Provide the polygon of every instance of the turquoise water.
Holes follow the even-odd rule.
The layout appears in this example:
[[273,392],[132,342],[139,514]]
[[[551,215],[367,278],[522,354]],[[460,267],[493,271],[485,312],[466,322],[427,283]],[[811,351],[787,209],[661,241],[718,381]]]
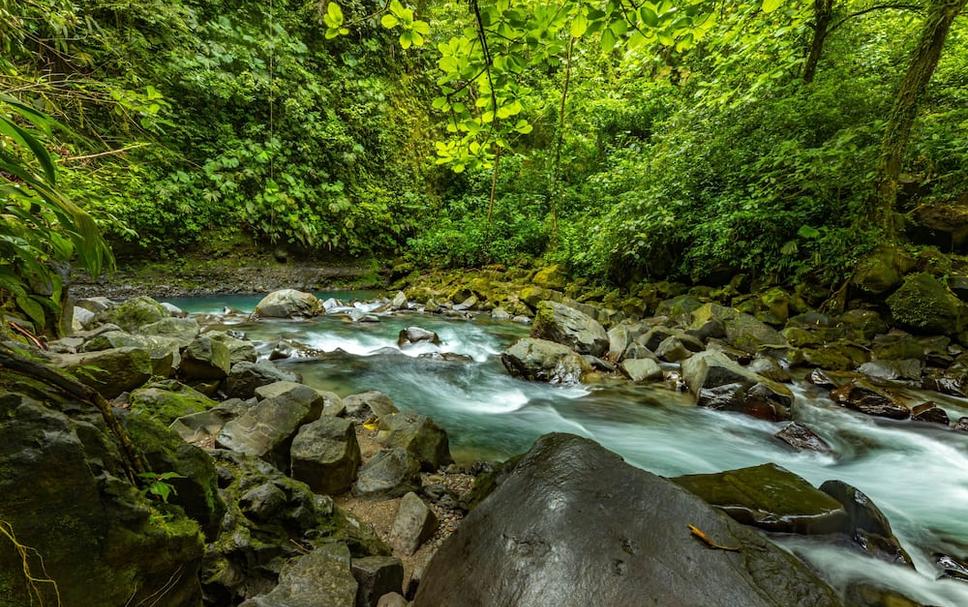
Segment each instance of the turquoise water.
[[[308,384],[344,395],[374,388],[389,394],[400,408],[430,415],[448,431],[456,458],[466,461],[481,457],[500,458],[526,450],[535,438],[547,432],[562,431],[588,436],[623,456],[630,463],[663,475],[711,472],[775,461],[816,484],[832,478],[846,481],[867,493],[886,512],[899,538],[915,559],[918,572],[901,571],[844,549],[791,544],[837,581],[867,577],[890,585],[927,604],[968,606],[968,583],[936,580],[930,556],[933,550],[968,556],[968,434],[949,431],[941,426],[884,420],[856,414],[836,406],[811,385],[795,387],[797,417],[812,427],[834,447],[837,457],[792,451],[771,437],[784,425],[694,407],[688,397],[658,385],[637,386],[614,382],[588,386],[553,386],[514,379],[503,370],[498,353],[529,330],[523,326],[480,319],[465,321],[409,313],[382,317],[378,323],[354,323],[332,316],[306,321],[239,321],[230,325],[259,343],[259,350],[267,356],[273,342],[281,338],[296,340],[324,353],[315,358],[276,362],[279,366],[301,373]],[[439,348],[428,344],[402,350],[395,345],[398,331],[412,324],[436,331],[443,341]],[[257,298],[230,297],[172,301],[188,310],[211,311],[226,306],[251,309]],[[933,394],[954,418],[968,414],[968,402]],[[470,356],[471,362],[448,362],[418,357],[436,352],[453,352]]]
[[[226,294],[194,297],[174,297],[161,300],[173,304],[186,312],[193,313],[219,313],[228,308],[242,312],[253,312],[256,305],[266,294]],[[345,302],[362,301],[370,300],[380,294],[370,290],[346,290],[342,291],[321,291],[314,294],[323,301],[332,297]]]

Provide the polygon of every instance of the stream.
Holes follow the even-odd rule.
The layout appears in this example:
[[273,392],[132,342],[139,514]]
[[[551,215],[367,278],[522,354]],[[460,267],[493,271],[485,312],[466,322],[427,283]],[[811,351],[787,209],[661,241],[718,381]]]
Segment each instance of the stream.
[[[861,489],[886,513],[898,538],[914,559],[917,571],[877,561],[853,551],[802,538],[777,538],[780,543],[803,555],[835,585],[864,578],[888,586],[928,605],[968,606],[968,583],[937,579],[932,552],[968,556],[968,433],[953,432],[942,426],[874,418],[838,407],[814,386],[801,381],[794,385],[799,420],[808,424],[834,448],[835,456],[796,452],[771,436],[785,425],[692,406],[690,397],[659,385],[634,385],[618,381],[585,386],[553,386],[511,378],[503,368],[498,354],[516,339],[526,335],[529,327],[481,318],[469,321],[403,312],[372,323],[352,323],[332,316],[306,321],[246,321],[230,326],[260,343],[260,354],[268,356],[271,342],[287,337],[327,353],[318,358],[276,361],[280,367],[300,373],[308,385],[343,395],[369,390],[385,391],[401,409],[428,415],[448,431],[455,460],[502,459],[526,450],[538,435],[558,431],[588,436],[624,457],[630,463],[664,476],[721,471],[774,461],[817,485],[828,479],[840,479]],[[167,299],[189,313],[218,313],[225,307],[251,312],[261,296],[222,296]],[[399,329],[415,325],[438,332],[443,343],[440,347],[425,344],[402,351],[395,345]],[[968,401],[926,392],[923,399],[936,401],[954,419],[968,414]],[[434,351],[459,353],[472,357],[473,362],[454,362],[417,357]],[[318,293],[322,300],[333,295],[344,301],[373,298],[373,292]]]

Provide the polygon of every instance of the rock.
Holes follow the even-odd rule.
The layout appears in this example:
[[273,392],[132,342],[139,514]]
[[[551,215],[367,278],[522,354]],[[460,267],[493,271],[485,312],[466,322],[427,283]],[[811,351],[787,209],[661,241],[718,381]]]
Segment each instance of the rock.
[[255,347],[250,341],[239,339],[224,332],[211,331],[204,334],[213,340],[225,344],[229,351],[229,359],[232,366],[240,362],[257,362],[258,356]]
[[875,335],[887,332],[889,327],[877,312],[871,310],[853,309],[845,312],[840,316],[838,325],[844,327],[850,332],[870,341]]
[[437,520],[435,515],[425,503],[415,493],[411,492],[405,495],[401,501],[390,532],[390,543],[397,550],[408,556],[414,554],[424,542],[432,536],[437,526]]
[[897,540],[886,517],[867,495],[858,489],[841,481],[833,480],[824,482],[819,489],[829,495],[843,506],[847,514],[847,524],[845,530],[865,551],[883,560],[906,565],[913,568],[913,564],[910,557]]
[[850,409],[870,415],[900,420],[910,418],[910,411],[908,407],[896,401],[893,395],[862,380],[853,380],[829,392],[833,401]]
[[[794,556],[770,543],[760,532],[735,522],[670,481],[625,464],[620,458],[586,438],[554,433],[540,438],[499,487],[463,520],[458,531],[443,542],[424,573],[414,600],[415,607],[453,607],[469,605],[501,605],[606,607],[623,605],[685,605],[762,607],[780,605],[840,606],[835,593]],[[711,549],[688,531],[691,524],[721,545],[738,548],[738,552]]]
[[657,305],[655,313],[656,316],[665,316],[675,322],[689,322],[693,312],[703,306],[703,302],[694,296],[690,295],[680,295],[670,299],[664,300]]
[[378,418],[398,412],[391,399],[386,395],[377,391],[369,391],[364,393],[354,394],[343,398],[344,412],[345,416],[361,421],[365,421],[371,418]]
[[508,311],[501,307],[497,307],[492,310],[490,315],[493,320],[500,321],[507,321],[511,320],[512,316]]
[[692,393],[696,396],[698,406],[742,412],[758,417],[775,421],[790,418],[790,409],[793,403],[793,394],[787,387],[758,375],[734,362],[720,352],[708,350],[691,357],[682,364],[682,376]]
[[912,211],[913,225],[917,229],[913,235],[947,249],[956,249],[963,248],[968,241],[968,212],[965,208],[965,201],[963,195],[960,200],[948,202],[926,202],[919,205]]
[[137,329],[137,333],[143,335],[167,337],[173,339],[177,343],[179,347],[187,347],[198,336],[200,328],[196,320],[189,318],[179,318],[169,317],[158,321],[142,326]]
[[405,308],[407,304],[407,300],[406,296],[402,291],[398,291],[391,301],[390,304],[390,309],[396,311]]
[[542,339],[522,338],[501,355],[502,362],[511,375],[534,381],[543,381],[551,383],[578,383],[583,375],[591,370],[590,365],[579,355],[567,346]]
[[293,441],[290,451],[291,457],[291,476],[297,480],[304,482],[317,493],[334,496],[346,492],[351,488],[361,461],[360,449],[357,442],[353,423],[349,420],[333,417],[323,417],[301,427]]
[[400,448],[383,449],[363,465],[359,472],[358,477],[352,491],[356,495],[366,497],[383,497],[387,498],[398,497],[415,490],[419,487],[419,479],[420,463],[404,449]]
[[664,340],[675,335],[676,331],[661,325],[650,329],[642,335],[636,338],[635,342],[654,352]]
[[894,590],[886,588],[864,581],[855,581],[848,585],[845,598],[852,607],[925,607],[924,605]]
[[[290,446],[299,428],[319,418],[322,413],[324,402],[323,396],[308,387],[294,384],[286,391],[277,390],[270,396],[248,409],[239,417],[225,424],[217,436],[217,446],[237,452],[262,458],[284,471],[288,469],[290,461]],[[280,382],[271,386],[278,386],[289,382]],[[270,386],[264,386],[258,390],[264,390]]]
[[919,381],[921,378],[923,366],[922,362],[917,359],[907,359],[903,360],[880,360],[872,361],[862,364],[857,370],[861,373],[876,378],[890,380],[912,380]]
[[166,302],[160,302],[160,305],[168,312],[170,316],[178,318],[183,318],[187,317],[187,313],[177,306],[173,304]]
[[[205,549],[199,526],[179,509],[148,498],[126,478],[120,446],[99,416],[67,415],[61,411],[90,411],[90,405],[70,401],[53,392],[39,400],[9,392],[0,394],[0,511],[4,524],[27,549],[27,563],[34,576],[56,580],[56,596],[53,585],[37,582],[33,593],[24,582],[24,562],[4,537],[4,548],[0,553],[0,604],[12,606],[40,605],[119,605],[155,602],[158,607],[176,607],[201,604],[198,572]],[[3,369],[3,380],[14,380],[15,372]]]
[[254,397],[256,388],[277,382],[300,382],[299,376],[293,373],[281,370],[269,361],[257,362],[256,363],[243,361],[234,364],[231,368],[225,383],[225,394],[230,397],[245,399]]
[[181,361],[179,365],[179,375],[190,380],[221,380],[227,376],[231,366],[230,352],[224,342],[213,339],[205,334],[197,338],[181,352]]
[[379,418],[379,431],[375,439],[384,445],[403,448],[417,459],[425,470],[432,471],[452,463],[447,434],[431,418],[411,413],[392,413]]
[[418,327],[410,327],[401,330],[398,336],[398,346],[402,347],[418,343],[425,342],[431,343],[438,346],[441,342],[439,337],[435,332]]
[[952,430],[964,432],[968,432],[968,417],[962,417],[952,426]]
[[878,248],[858,264],[851,279],[851,284],[863,292],[876,295],[885,293],[900,284],[903,276],[914,268],[915,263],[913,259],[898,247],[885,245]]
[[645,358],[642,359],[624,359],[620,365],[622,372],[632,381],[637,383],[645,381],[660,380],[664,377],[661,367],[655,361]]
[[950,420],[945,410],[939,407],[933,402],[929,401],[918,405],[911,409],[911,420],[919,422],[938,423],[946,426],[950,424]]
[[895,323],[915,332],[933,334],[956,335],[962,330],[962,302],[946,287],[930,274],[920,273],[907,276],[903,285],[886,300]]
[[554,264],[541,269],[533,275],[532,282],[537,286],[548,289],[559,290],[563,290],[567,283],[567,277],[560,265]]
[[218,403],[199,392],[181,383],[170,380],[156,382],[135,390],[130,394],[129,401],[130,409],[159,421],[166,426],[172,424],[177,418],[206,411],[217,406]]
[[351,568],[359,587],[356,598],[356,607],[377,607],[381,602],[381,597],[386,595],[397,594],[402,591],[404,571],[401,561],[394,557],[374,556],[356,559],[352,559]]
[[292,289],[283,289],[269,294],[258,303],[255,309],[255,315],[260,317],[273,318],[315,317],[323,312],[323,307],[317,298],[310,293],[302,292]]
[[115,302],[105,297],[92,297],[88,298],[83,298],[76,301],[75,305],[96,314],[99,312],[106,310],[117,305]]
[[703,344],[696,338],[683,334],[671,336],[662,341],[655,351],[656,356],[668,362],[679,362],[688,358],[694,353],[704,349]]
[[620,360],[631,359],[649,359],[658,362],[658,357],[645,346],[635,342],[633,342],[626,348],[625,352],[621,355]]
[[802,478],[775,464],[765,464],[758,466],[711,474],[686,475],[671,480],[727,513],[739,522],[775,532],[807,534],[822,534],[838,532],[844,529],[847,523],[847,514],[840,503]]
[[387,555],[391,552],[371,528],[335,506],[331,498],[313,493],[306,484],[289,478],[265,461],[229,451],[215,450],[214,454],[227,513],[223,519],[223,529],[217,541],[209,544],[203,579],[208,600],[215,605],[237,605],[246,597],[268,592],[275,586],[282,565],[288,560],[305,552],[304,545],[328,542],[343,542],[354,556]]
[[106,308],[96,313],[95,321],[99,323],[113,323],[125,331],[134,332],[141,327],[169,317],[168,311],[155,300],[145,296],[140,296],[125,301],[117,306]]
[[942,553],[936,553],[932,555],[937,565],[943,572],[942,577],[964,581],[968,581],[968,559],[961,559]]
[[118,330],[112,330],[95,335],[86,340],[80,350],[87,352],[101,351],[113,348],[133,347],[146,350],[151,358],[153,375],[167,377],[171,375],[173,365],[180,360],[178,341],[168,337],[135,335]]
[[830,445],[808,427],[796,422],[792,422],[774,435],[774,436],[799,451],[812,451],[822,453],[832,453]]
[[786,343],[783,337],[777,330],[752,316],[724,306],[710,303],[701,306],[693,310],[691,314],[692,323],[690,327],[690,331],[710,333],[707,337],[718,337],[719,330],[709,327],[717,327],[715,323],[719,323],[727,341],[733,346],[749,353],[753,353],[765,346],[784,346]]
[[92,323],[95,317],[94,313],[84,308],[74,305],[72,319],[72,333],[76,333],[89,327]]
[[790,373],[785,369],[773,358],[769,356],[758,354],[753,359],[746,367],[749,370],[775,382],[788,383],[792,380]]
[[350,552],[346,546],[341,544],[320,545],[309,553],[298,557],[284,565],[280,573],[278,585],[267,594],[255,597],[242,603],[240,607],[318,607],[324,605],[328,607],[355,607],[358,585],[351,571],[350,562]]
[[564,304],[544,300],[537,305],[535,318],[530,337],[547,340],[568,346],[580,354],[588,354],[598,357],[604,356],[609,348],[609,338],[602,325],[588,315]]
[[393,593],[389,593],[382,596],[377,603],[377,607],[408,607],[409,603],[403,596],[395,592]]
[[151,378],[154,368],[149,352],[145,349],[132,347],[123,347],[79,354],[59,355],[56,360],[58,365],[75,376],[80,381],[101,393],[106,398],[112,398],[141,386]]

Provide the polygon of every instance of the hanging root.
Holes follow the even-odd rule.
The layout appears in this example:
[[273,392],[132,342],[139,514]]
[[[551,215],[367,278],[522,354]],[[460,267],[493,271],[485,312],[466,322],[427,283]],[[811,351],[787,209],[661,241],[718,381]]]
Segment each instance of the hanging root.
[[[61,607],[62,604],[57,583],[48,576],[42,557],[35,549],[22,544],[17,540],[11,525],[5,521],[0,520],[0,536],[9,540],[20,557],[23,575],[28,589],[31,605],[34,605],[34,598],[40,606],[44,607],[45,603],[41,585],[48,585],[52,588],[56,601],[56,606]],[[33,575],[29,562],[32,552],[38,560],[44,577],[37,577]]]

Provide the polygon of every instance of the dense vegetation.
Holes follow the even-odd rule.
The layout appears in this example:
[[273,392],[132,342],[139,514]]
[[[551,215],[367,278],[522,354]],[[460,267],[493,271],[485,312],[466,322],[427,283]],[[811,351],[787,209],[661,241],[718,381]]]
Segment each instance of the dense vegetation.
[[963,0],[882,3],[863,0],[680,1],[438,2],[244,2],[229,0],[0,0],[0,76],[4,183],[0,257],[5,274],[19,279],[37,272],[22,262],[72,257],[71,237],[31,242],[57,224],[76,237],[78,231],[55,206],[40,208],[47,186],[24,177],[52,179],[58,169],[57,195],[94,217],[119,253],[162,260],[239,232],[309,254],[408,256],[420,263],[466,266],[544,255],[596,280],[617,282],[667,276],[699,281],[743,271],[780,283],[810,277],[829,284],[842,277],[874,242],[898,237],[905,222],[896,217],[925,202],[960,201],[968,181],[968,41]]

